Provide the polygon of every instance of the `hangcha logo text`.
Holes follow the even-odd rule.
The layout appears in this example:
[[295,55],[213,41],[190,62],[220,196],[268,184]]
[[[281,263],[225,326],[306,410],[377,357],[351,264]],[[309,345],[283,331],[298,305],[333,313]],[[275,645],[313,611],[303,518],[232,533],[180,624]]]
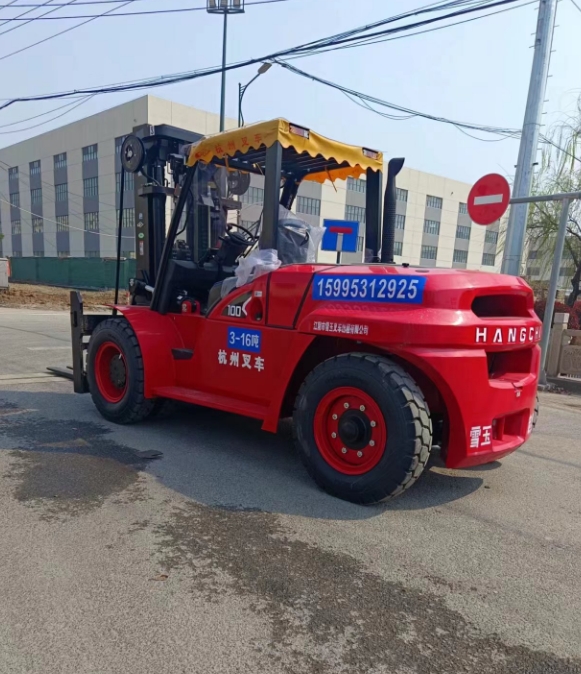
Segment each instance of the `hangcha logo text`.
[[532,327],[490,328],[486,327],[476,328],[475,341],[477,343],[506,344],[521,344],[538,342],[541,337],[541,328],[538,326],[530,326]]

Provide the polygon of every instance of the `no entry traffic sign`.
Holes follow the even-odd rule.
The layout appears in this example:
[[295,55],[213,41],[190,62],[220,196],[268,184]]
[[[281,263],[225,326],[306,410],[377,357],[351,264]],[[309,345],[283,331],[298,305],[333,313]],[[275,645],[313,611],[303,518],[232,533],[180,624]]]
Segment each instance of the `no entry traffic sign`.
[[497,221],[506,211],[508,207],[510,199],[510,185],[504,177],[498,174],[488,174],[477,181],[472,188],[468,196],[467,209],[472,221],[481,225],[489,225]]

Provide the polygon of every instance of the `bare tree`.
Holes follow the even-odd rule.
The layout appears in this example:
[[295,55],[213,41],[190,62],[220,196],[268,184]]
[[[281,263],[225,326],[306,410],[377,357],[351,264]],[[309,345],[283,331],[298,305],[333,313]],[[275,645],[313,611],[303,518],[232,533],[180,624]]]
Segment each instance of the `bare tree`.
[[[546,194],[581,191],[581,96],[577,102],[575,113],[551,129],[546,139],[539,170],[536,175],[533,194]],[[530,205],[527,235],[529,250],[537,251],[536,257],[543,274],[549,274],[555,254],[555,245],[561,207],[561,202],[541,202]],[[571,290],[567,298],[567,304],[572,307],[581,293],[581,200],[575,200],[570,204],[569,219],[563,255],[563,265],[570,277]]]

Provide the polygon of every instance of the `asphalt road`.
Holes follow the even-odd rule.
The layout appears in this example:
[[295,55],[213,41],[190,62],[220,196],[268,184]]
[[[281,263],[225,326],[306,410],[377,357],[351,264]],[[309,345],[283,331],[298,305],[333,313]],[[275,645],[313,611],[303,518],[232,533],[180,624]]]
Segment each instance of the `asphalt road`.
[[[581,399],[544,395],[538,429],[526,447],[500,463],[472,471],[447,471],[435,462],[410,492],[387,506],[363,508],[336,500],[318,490],[303,471],[293,451],[288,424],[275,437],[261,432],[257,422],[199,408],[184,409],[173,419],[119,428],[99,418],[89,396],[74,396],[70,382],[40,376],[48,364],[68,364],[68,315],[0,309],[0,672],[4,674],[225,674],[238,673],[299,674],[581,673]],[[138,452],[161,449],[163,458],[148,462]]]

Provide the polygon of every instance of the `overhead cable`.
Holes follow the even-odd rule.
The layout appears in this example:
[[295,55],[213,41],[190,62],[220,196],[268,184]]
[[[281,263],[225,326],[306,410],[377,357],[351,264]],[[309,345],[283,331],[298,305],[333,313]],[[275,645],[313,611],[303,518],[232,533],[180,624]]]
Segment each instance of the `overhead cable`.
[[[0,106],[0,111],[16,103],[64,98],[81,94],[96,94],[115,93],[153,88],[201,78],[220,73],[224,70],[220,66],[215,66],[188,72],[164,76],[115,85],[87,88],[55,93],[20,97],[9,100]],[[297,53],[318,53],[322,46],[337,45],[357,39],[368,39],[370,35],[355,37],[354,33],[368,31],[370,26],[374,27],[380,24],[387,24],[394,21],[395,17],[390,17],[379,22],[348,31],[349,35],[345,37],[332,36],[324,39],[290,48],[259,57],[233,63],[226,65],[225,70],[229,71],[252,65],[293,55]],[[383,30],[373,34],[373,36],[394,34],[411,30],[428,22],[441,21],[456,16],[462,13],[481,11],[489,8],[512,4],[520,0],[497,0],[458,10],[453,13]],[[428,11],[419,9],[406,13],[413,14]],[[440,10],[443,4],[429,11]],[[457,5],[457,3],[446,3],[446,7],[451,4]]]

